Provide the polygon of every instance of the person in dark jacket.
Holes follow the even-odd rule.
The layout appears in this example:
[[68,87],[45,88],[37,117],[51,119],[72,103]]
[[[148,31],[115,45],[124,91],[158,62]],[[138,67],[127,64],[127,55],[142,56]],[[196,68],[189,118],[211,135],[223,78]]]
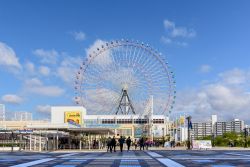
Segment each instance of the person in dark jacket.
[[116,140],[114,135],[111,141],[111,146],[113,149],[115,153],[116,151]]
[[129,152],[130,149],[131,143],[132,142],[130,138],[130,136],[129,136],[126,141],[127,147]]
[[123,149],[123,145],[125,141],[125,140],[121,135],[119,141],[118,139],[120,146],[120,150],[122,153]]
[[144,149],[145,142],[143,137],[141,137],[141,139],[139,141],[140,147],[140,151],[143,147],[143,151]]
[[108,151],[112,152],[112,143],[111,142],[112,140],[110,136],[107,141],[107,152],[110,152]]

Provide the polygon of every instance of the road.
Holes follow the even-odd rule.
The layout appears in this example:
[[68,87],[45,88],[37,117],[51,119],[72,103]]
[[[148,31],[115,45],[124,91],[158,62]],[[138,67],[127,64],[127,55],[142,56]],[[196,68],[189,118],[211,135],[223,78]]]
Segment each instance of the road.
[[228,150],[224,151],[214,150],[194,151],[196,150],[187,151],[189,150],[151,150],[149,151],[133,151],[120,153],[119,151],[111,153],[103,152],[71,152],[67,153],[63,152],[44,152],[40,153],[34,152],[13,152],[15,153],[0,152],[0,167],[7,167],[11,166],[16,167],[25,167],[29,166],[42,167],[46,167],[50,166],[57,167],[78,167],[82,166],[87,167],[146,167],[153,166],[162,167],[166,166],[171,167],[232,167],[236,166],[239,167],[245,167],[250,166],[250,151],[244,151],[236,150],[232,151]]

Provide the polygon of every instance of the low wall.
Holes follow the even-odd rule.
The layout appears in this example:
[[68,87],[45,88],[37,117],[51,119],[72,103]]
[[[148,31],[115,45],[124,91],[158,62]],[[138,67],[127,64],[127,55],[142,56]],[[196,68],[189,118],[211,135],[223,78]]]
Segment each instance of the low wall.
[[[12,147],[0,147],[0,151],[12,151]],[[20,147],[13,147],[13,151],[19,151]]]

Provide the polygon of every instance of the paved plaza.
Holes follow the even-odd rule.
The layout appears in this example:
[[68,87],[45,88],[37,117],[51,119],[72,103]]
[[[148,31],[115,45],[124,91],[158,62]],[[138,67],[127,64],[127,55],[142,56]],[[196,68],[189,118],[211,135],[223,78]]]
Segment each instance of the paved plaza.
[[31,166],[40,167],[46,167],[50,166],[57,167],[82,167],[80,166],[89,167],[144,167],[153,166],[162,167],[166,166],[171,167],[196,167],[200,166],[205,167],[235,167],[233,166],[241,167],[250,166],[250,151],[215,151],[209,150],[203,151],[199,151],[191,150],[193,151],[181,150],[157,150],[153,151],[131,151],[129,152],[125,151],[122,153],[118,151],[114,153],[100,152],[72,152],[68,153],[58,152],[44,152],[40,153],[28,152],[16,152],[12,153],[8,152],[0,152],[0,166],[3,167],[10,167],[8,166],[21,167]]

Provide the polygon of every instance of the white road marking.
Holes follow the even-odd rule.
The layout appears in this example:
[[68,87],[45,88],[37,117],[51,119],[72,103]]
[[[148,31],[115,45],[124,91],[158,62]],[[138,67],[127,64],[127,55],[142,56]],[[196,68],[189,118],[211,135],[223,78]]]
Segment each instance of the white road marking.
[[138,162],[138,160],[137,159],[133,160],[122,159],[121,161],[125,161],[126,163],[126,161],[133,162]]
[[250,157],[250,155],[245,154],[233,153],[226,153],[224,154],[231,155],[244,156]]
[[168,167],[186,167],[170,159],[166,158],[157,158],[157,160],[161,162],[163,164]]
[[58,157],[66,157],[78,154],[80,153],[68,153],[70,154],[65,154],[57,156]]
[[193,162],[204,163],[211,163],[216,161],[213,160],[208,160],[204,159],[206,160],[203,159],[201,160],[192,160]]
[[191,157],[177,158],[173,158],[175,157],[171,158],[171,159],[182,160],[250,160],[250,158],[242,157]]
[[234,167],[236,166],[228,165],[213,165],[210,167]]
[[54,158],[45,158],[47,159],[43,159],[29,162],[25,163],[12,166],[10,167],[28,167],[34,165],[35,165],[46,162],[56,159]]
[[60,158],[65,160],[72,159],[79,159],[77,160],[83,159],[90,160],[88,159],[102,160],[113,159],[111,160],[122,159],[132,160],[147,159],[152,159],[152,158],[148,156],[144,157],[123,157],[115,156],[117,157],[112,156],[114,157],[70,157]]
[[163,156],[157,153],[150,151],[146,152],[152,157],[156,158],[163,157]]

